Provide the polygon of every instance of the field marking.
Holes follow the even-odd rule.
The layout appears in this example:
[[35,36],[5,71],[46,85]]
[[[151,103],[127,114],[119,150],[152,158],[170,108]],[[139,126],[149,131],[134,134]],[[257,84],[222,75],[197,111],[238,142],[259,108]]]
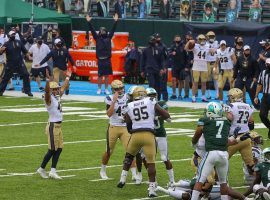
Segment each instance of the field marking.
[[143,181],[139,184],[136,184],[136,182],[131,182],[125,184],[129,185],[136,185],[145,184],[149,184],[149,181]]
[[243,186],[233,187],[231,188],[236,189],[248,188],[250,186],[245,186],[247,185]]
[[110,180],[114,180],[114,178],[108,178],[106,179],[98,179],[88,180],[92,182],[105,181]]
[[63,178],[69,178],[77,176],[75,175],[68,175],[64,176],[60,176]]
[[[0,147],[0,151],[2,149],[8,149],[23,148],[28,148],[35,147],[46,146],[49,144],[33,144],[35,145],[30,145],[16,146],[12,146]],[[71,144],[86,143],[99,142],[106,141],[106,139],[101,139],[97,140],[90,140],[80,141],[64,142],[64,144]]]
[[144,198],[140,198],[132,199],[130,200],[144,200],[153,199],[157,199],[162,198],[169,197],[169,195],[164,195],[160,196],[152,198],[148,197]]

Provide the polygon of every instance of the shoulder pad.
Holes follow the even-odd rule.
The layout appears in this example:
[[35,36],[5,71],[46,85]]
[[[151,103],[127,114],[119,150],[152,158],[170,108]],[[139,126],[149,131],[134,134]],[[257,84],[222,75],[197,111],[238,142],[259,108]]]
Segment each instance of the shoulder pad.
[[108,95],[107,97],[106,95],[106,100],[111,101],[111,97]]
[[229,105],[232,109],[233,108],[233,104],[230,103]]

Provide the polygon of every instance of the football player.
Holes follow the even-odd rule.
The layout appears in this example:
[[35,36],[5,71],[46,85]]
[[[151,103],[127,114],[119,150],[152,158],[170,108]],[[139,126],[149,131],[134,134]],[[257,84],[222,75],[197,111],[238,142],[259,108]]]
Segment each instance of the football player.
[[[46,173],[45,168],[50,159],[52,158],[51,170],[49,173],[49,177],[55,179],[62,179],[56,172],[56,167],[61,153],[63,148],[63,138],[61,124],[62,126],[63,116],[62,111],[61,98],[64,93],[65,89],[69,86],[69,79],[72,73],[68,71],[66,73],[66,78],[64,83],[61,88],[58,83],[53,81],[49,82],[49,79],[48,79],[46,83],[44,99],[46,108],[48,112],[49,116],[49,121],[46,127],[46,133],[48,137],[48,151],[45,156],[40,167],[36,172],[43,178],[48,178]],[[49,78],[49,73],[46,69],[46,74],[48,78]]]
[[[235,135],[236,139],[238,142],[237,144],[229,146],[228,148],[229,158],[231,158],[235,153],[239,151],[244,162],[248,169],[249,174],[252,174],[253,172],[254,161],[253,161],[251,141],[249,134],[249,131],[254,129],[253,110],[250,106],[249,104],[243,103],[243,93],[240,89],[236,88],[233,88],[228,91],[228,96],[229,106],[226,106],[225,109],[229,118],[232,119],[231,121],[230,136]],[[246,137],[241,137],[243,136],[248,136]],[[239,129],[236,131],[234,130]]]
[[227,150],[228,141],[228,137],[230,129],[230,121],[223,117],[222,107],[219,103],[213,102],[209,102],[206,107],[206,116],[199,119],[197,128],[194,136],[192,139],[192,144],[196,145],[201,135],[204,134],[205,140],[205,148],[206,152],[199,166],[197,180],[192,193],[192,200],[198,200],[201,192],[203,184],[206,182],[207,178],[211,173],[211,172],[215,167],[220,185],[221,200],[228,199],[228,195],[227,176],[229,164],[228,163],[228,158],[229,156]]
[[235,51],[231,48],[226,46],[226,41],[224,40],[223,39],[220,43],[220,47],[217,51],[216,56],[215,70],[218,71],[218,66],[220,66],[218,79],[219,97],[220,103],[223,104],[223,89],[226,82],[228,79],[231,89],[233,86],[233,67],[236,62],[236,58],[234,52]]
[[[252,142],[252,150],[254,165],[256,165],[258,163],[262,162],[262,152],[261,145],[263,145],[263,140],[262,136],[260,136],[257,132],[253,131],[251,131],[250,134]],[[250,175],[247,168],[245,164],[243,162],[243,166],[244,178],[245,182],[247,185],[251,185],[253,182],[255,178],[254,174]]]
[[[168,156],[168,146],[166,134],[166,131],[164,127],[164,118],[163,120],[159,115],[155,116],[155,135],[157,147],[160,153],[161,160],[164,162],[167,172],[167,173],[169,177],[169,181],[170,183],[174,183],[174,173],[172,164]],[[157,100],[157,93],[155,89],[153,88],[147,88],[146,90],[148,98],[149,97],[156,98]],[[160,101],[156,102],[160,105],[160,107],[166,110],[168,110],[168,106],[167,106],[165,101]],[[169,118],[167,121],[169,120],[170,122]]]
[[[119,80],[114,80],[111,84],[112,92],[113,94],[106,97],[105,100],[107,116],[109,117],[109,126],[107,132],[107,139],[106,150],[103,155],[102,159],[102,163],[100,173],[101,178],[104,179],[108,179],[108,177],[106,173],[106,167],[113,152],[118,138],[121,142],[125,150],[126,150],[127,144],[130,137],[130,134],[128,133],[127,126],[123,118],[123,112],[127,104],[127,96],[124,91],[124,84]],[[136,176],[136,168],[133,162],[131,169],[132,173],[132,179],[135,180]]]
[[155,166],[156,146],[154,132],[154,122],[156,113],[165,119],[171,118],[168,112],[159,106],[154,98],[147,97],[146,89],[140,85],[133,90],[132,97],[134,101],[129,103],[127,107],[126,113],[124,116],[127,123],[132,122],[132,129],[130,132],[132,133],[127,147],[127,151],[124,160],[123,165],[123,169],[121,175],[120,181],[116,187],[122,188],[125,184],[128,171],[132,163],[134,158],[142,147],[148,163],[147,166],[149,181],[149,197],[156,197],[157,195],[155,191],[156,185],[156,171]]
[[[206,83],[208,78],[207,57],[209,53],[214,53],[214,51],[210,49],[208,45],[206,43],[206,38],[203,34],[199,34],[197,38],[197,42],[196,44],[194,40],[190,40],[186,43],[185,48],[186,51],[193,51],[194,56],[194,60],[192,70],[193,77],[192,92],[192,102],[196,102],[196,98],[195,95],[197,94],[198,86],[199,79],[201,79],[201,83],[202,99],[203,102],[207,102],[207,100],[205,96],[206,87]],[[194,46],[192,45],[195,44]]]
[[[214,69],[215,64],[216,60],[216,52],[219,47],[219,44],[217,40],[216,41],[216,36],[214,32],[213,31],[209,31],[206,35],[207,41],[207,45],[215,51],[209,54],[208,54],[207,58],[208,64],[207,62],[208,68],[208,82],[212,80],[213,80],[215,90],[216,94],[215,99],[218,99],[219,94],[218,87],[218,71]],[[207,99],[211,99],[209,87],[208,85],[208,95]]]
[[269,175],[270,165],[270,147],[263,149],[263,157],[264,161],[261,163],[257,164],[254,171],[255,171],[255,179],[253,183],[250,187],[245,193],[244,195],[247,196],[252,193],[252,190],[256,195],[254,199],[261,199],[270,200],[270,179]]

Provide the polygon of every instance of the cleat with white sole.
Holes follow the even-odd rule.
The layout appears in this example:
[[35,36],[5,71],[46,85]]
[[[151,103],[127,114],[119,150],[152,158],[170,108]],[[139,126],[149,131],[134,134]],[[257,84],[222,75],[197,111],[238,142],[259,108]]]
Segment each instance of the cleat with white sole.
[[49,175],[49,177],[53,179],[56,179],[61,180],[62,178],[55,172],[51,172],[50,170]]
[[156,193],[154,188],[150,188],[152,189],[149,189],[148,197],[152,198],[157,197],[158,197],[157,193]]
[[105,171],[100,171],[100,177],[103,179],[109,179]]
[[142,174],[140,173],[138,173],[136,179],[135,183],[136,185],[140,185],[142,182]]
[[263,192],[263,196],[265,200],[270,200],[270,194],[267,192]]
[[37,171],[37,172],[42,178],[47,179],[49,178],[46,173],[45,169],[39,168]]

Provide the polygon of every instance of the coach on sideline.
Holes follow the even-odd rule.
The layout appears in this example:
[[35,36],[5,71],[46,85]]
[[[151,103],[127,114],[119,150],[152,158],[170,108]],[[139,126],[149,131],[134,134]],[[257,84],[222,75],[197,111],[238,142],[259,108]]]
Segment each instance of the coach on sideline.
[[260,112],[259,116],[264,125],[269,129],[268,133],[268,137],[270,140],[270,120],[268,119],[268,115],[270,108],[270,58],[267,58],[265,64],[266,65],[266,69],[261,72],[258,79],[258,83],[257,85],[256,92],[254,100],[254,103],[259,104],[258,95],[261,90],[263,91],[263,96],[261,101]]

